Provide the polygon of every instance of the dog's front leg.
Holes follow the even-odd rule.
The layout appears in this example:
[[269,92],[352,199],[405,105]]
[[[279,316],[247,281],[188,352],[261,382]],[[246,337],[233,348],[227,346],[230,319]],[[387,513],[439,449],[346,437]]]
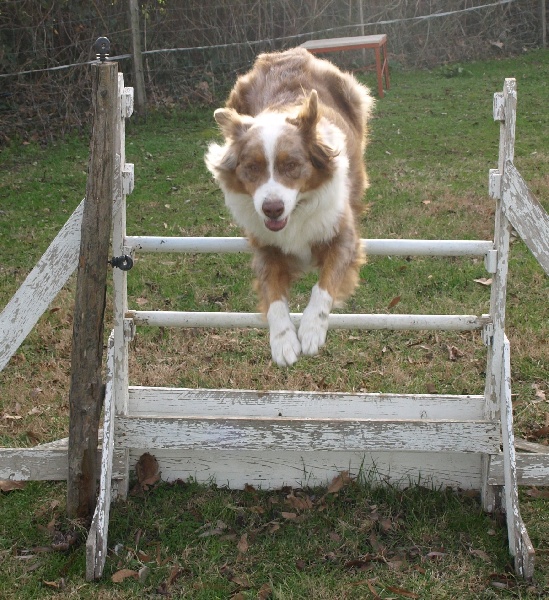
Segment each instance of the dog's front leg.
[[303,312],[298,333],[302,353],[308,355],[315,355],[325,343],[328,329],[328,318],[335,303],[344,300],[349,294],[353,292],[357,284],[360,266],[364,262],[359,238],[351,221],[348,226],[343,222],[339,235],[328,244],[317,247],[314,251],[317,260],[320,265],[320,273],[319,282],[313,287],[309,303]]
[[286,300],[282,298],[271,303],[267,312],[267,319],[269,324],[271,352],[273,361],[280,366],[290,366],[296,362],[301,352],[301,345],[297,336],[296,329],[290,319],[288,305]]
[[301,349],[304,355],[315,355],[325,343],[328,329],[328,318],[333,305],[333,296],[325,289],[316,284],[312,289],[311,297],[309,302],[303,313],[300,324],[298,336],[301,343]]
[[298,338],[295,327],[290,318],[288,299],[291,283],[296,275],[296,268],[292,259],[277,249],[270,247],[256,248],[253,265],[257,278],[256,283],[262,310],[266,315],[269,327],[271,352],[273,361],[280,366],[290,366],[296,362],[301,352],[301,345]]

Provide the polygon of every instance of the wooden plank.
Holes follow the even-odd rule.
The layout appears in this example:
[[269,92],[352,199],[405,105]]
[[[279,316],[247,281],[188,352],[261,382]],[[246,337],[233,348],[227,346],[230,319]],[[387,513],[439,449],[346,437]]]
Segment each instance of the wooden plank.
[[117,117],[120,118],[117,101],[118,91],[118,64],[106,62],[92,65],[93,90],[92,95],[92,128],[86,197],[82,222],[80,253],[74,314],[69,399],[70,420],[69,427],[69,470],[67,490],[67,510],[69,518],[90,521],[94,513],[96,502],[96,482],[97,474],[96,449],[101,405],[103,400],[104,390],[102,379],[104,316],[106,301],[106,285],[114,193],[114,178],[115,158],[114,135]]
[[132,386],[129,390],[130,396],[129,415],[134,416],[221,416],[225,415],[274,418],[279,417],[304,418],[313,416],[317,418],[450,419],[460,420],[465,414],[469,420],[483,419],[484,397],[468,395],[459,396],[439,395],[356,394],[348,393],[278,391],[224,390],[146,387]]
[[90,581],[101,578],[106,560],[111,497],[111,481],[113,469],[114,434],[114,425],[115,409],[113,393],[114,358],[114,333],[111,333],[108,343],[108,353],[106,375],[106,385],[104,409],[103,437],[99,494],[97,503],[86,543],[86,579]]
[[[549,486],[549,454],[541,454],[517,452],[515,455],[517,485],[522,486]],[[504,468],[502,455],[492,456],[490,468],[489,480],[489,484],[499,486],[504,485]]]
[[65,224],[13,297],[0,314],[0,372],[16,351],[73,273],[77,266],[80,244],[81,226],[84,202],[82,201]]
[[511,162],[507,160],[502,185],[502,208],[512,225],[545,271],[549,276],[549,215],[530,191],[523,178]]
[[130,463],[134,465],[145,451],[153,454],[159,462],[162,480],[169,481],[194,479],[200,483],[209,484],[213,483],[233,489],[242,489],[247,484],[262,489],[278,489],[286,485],[297,487],[327,485],[339,472],[348,471],[354,476],[364,477],[367,481],[401,487],[418,484],[436,489],[450,487],[454,489],[480,489],[480,455],[472,453],[416,452],[299,452],[281,449],[270,451],[218,450],[195,449],[191,450],[150,449],[131,449],[130,454]]
[[[55,447],[53,442],[51,447],[47,444],[30,448],[0,448],[0,479],[19,481],[66,481],[68,476],[68,466],[67,445]],[[115,472],[114,479],[118,478],[123,466],[123,451],[116,451],[113,460]],[[101,462],[101,448],[97,448],[97,461]]]
[[549,446],[537,443],[531,442],[515,436],[515,448],[527,452],[549,454]]
[[132,68],[136,91],[136,110],[140,116],[146,116],[147,106],[146,90],[144,80],[143,60],[141,46],[141,32],[139,22],[139,4],[137,0],[129,0],[129,8],[132,43]]
[[[330,329],[394,330],[438,330],[471,331],[480,329],[490,322],[490,318],[486,316],[464,315],[415,315],[393,314],[330,314],[328,320]],[[127,317],[134,320],[136,324],[163,327],[231,328],[265,328],[269,326],[262,313],[216,312],[154,311],[141,311],[131,310],[126,313]],[[291,313],[290,318],[297,327],[302,315],[298,313]]]
[[394,421],[360,419],[348,420],[328,419],[251,418],[209,417],[165,418],[117,417],[116,437],[118,448],[180,448],[267,450],[281,448],[289,448],[300,451],[321,450],[353,450],[357,451],[380,450],[411,450],[497,453],[499,449],[500,435],[498,422],[484,421],[448,421],[410,420]]
[[[502,197],[501,184],[502,176],[506,162],[513,159],[514,151],[516,116],[516,81],[512,79],[505,79],[503,93],[494,95],[494,118],[500,121],[499,151],[497,177],[495,172],[491,170],[490,194],[496,199],[495,214],[494,245],[497,252],[497,263],[492,280],[490,303],[490,313],[492,320],[492,333],[484,337],[488,348],[487,359],[485,393],[486,402],[485,411],[486,418],[500,420],[501,405],[500,399],[505,322],[507,279],[509,263],[510,233],[512,228],[502,209]],[[490,461],[487,456],[483,465],[482,505],[485,511],[492,512],[498,508],[500,496],[499,491],[488,484]]]
[[533,575],[534,563],[534,550],[520,513],[517,484],[516,457],[514,445],[514,438],[511,389],[510,345],[506,336],[503,351],[501,386],[500,401],[501,399],[503,464],[504,470],[504,495],[506,516],[508,532],[509,549],[511,554],[515,559],[515,570],[518,575],[527,579],[531,579]]
[[31,448],[0,448],[0,479],[19,481],[59,481],[66,480],[68,468],[67,450],[62,448],[41,449]]
[[301,44],[301,47],[314,52],[328,52],[330,51],[369,48],[375,48],[387,42],[387,34],[376,34],[378,35],[356,36],[348,37],[311,40]]
[[[128,405],[128,341],[125,330],[127,305],[127,272],[120,269],[113,269],[113,311],[114,333],[114,398],[117,414],[126,414]],[[114,180],[115,188],[115,200],[113,211],[112,247],[114,255],[119,256],[132,253],[130,249],[125,246],[126,227],[126,195],[131,191],[131,187],[126,187],[123,183],[123,172],[116,172]],[[125,88],[123,74],[119,74],[118,88],[121,118],[116,120],[115,145],[120,156],[120,164],[125,166],[125,119],[131,117],[133,104],[132,96],[129,92],[130,88]],[[126,497],[129,484],[129,456],[127,451],[123,449],[124,457],[123,475],[113,492],[114,496]]]

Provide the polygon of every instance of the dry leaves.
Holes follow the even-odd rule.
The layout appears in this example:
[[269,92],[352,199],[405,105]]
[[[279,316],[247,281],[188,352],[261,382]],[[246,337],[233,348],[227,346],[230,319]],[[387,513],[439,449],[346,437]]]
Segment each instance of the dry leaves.
[[24,488],[27,482],[23,481],[0,480],[0,491],[5,493],[10,492],[16,490],[20,490]]
[[114,583],[119,583],[123,581],[128,578],[132,578],[138,581],[139,577],[139,573],[137,571],[128,569],[121,569],[112,575],[111,580]]
[[401,300],[401,295],[394,297],[388,305],[387,308],[389,310],[396,306]]
[[149,490],[153,486],[160,481],[160,473],[157,459],[149,453],[145,453],[140,456],[135,468],[138,482],[130,492],[133,495],[137,495]]
[[343,471],[337,476],[333,479],[330,485],[327,490],[327,494],[335,494],[348,485],[353,481],[348,471]]

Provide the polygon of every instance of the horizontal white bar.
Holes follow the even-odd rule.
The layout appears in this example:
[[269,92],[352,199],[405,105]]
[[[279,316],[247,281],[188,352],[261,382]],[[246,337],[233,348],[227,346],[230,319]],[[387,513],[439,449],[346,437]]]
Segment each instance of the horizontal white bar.
[[[359,329],[370,330],[379,329],[402,330],[459,330],[463,331],[480,329],[486,324],[490,322],[489,316],[478,317],[474,315],[397,315],[375,314],[330,314],[329,319],[329,328],[334,329]],[[212,328],[267,328],[267,323],[262,313],[210,312],[141,311],[127,311],[126,316],[139,324],[167,327]],[[292,313],[290,317],[293,323],[298,326],[302,313]]]
[[[392,256],[483,256],[493,249],[492,241],[466,240],[437,240],[383,239],[363,239],[362,244],[365,251],[369,255]],[[137,250],[152,252],[218,253],[246,253],[251,251],[247,239],[242,237],[164,237],[142,236],[127,236],[124,245]]]
[[406,419],[427,419],[461,420],[466,415],[469,420],[480,420],[484,418],[485,402],[483,395],[451,395],[360,393],[297,391],[266,391],[223,389],[199,389],[129,386],[129,416],[177,417],[182,416],[210,417],[224,415],[247,417],[333,418]]

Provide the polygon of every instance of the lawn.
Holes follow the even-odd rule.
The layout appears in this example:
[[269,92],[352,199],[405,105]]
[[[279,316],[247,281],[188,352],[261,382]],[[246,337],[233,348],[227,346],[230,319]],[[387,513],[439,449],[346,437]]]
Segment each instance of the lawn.
[[[371,474],[364,473],[326,489],[228,490],[191,481],[160,484],[113,506],[105,579],[98,584],[85,583],[83,533],[64,517],[65,485],[30,482],[23,489],[0,495],[0,598],[128,598],[166,596],[186,598],[543,598],[549,594],[549,511],[545,490],[521,490],[522,512],[538,555],[533,583],[517,582],[510,572],[504,522],[497,516],[483,514],[476,495],[411,485],[406,489],[371,486]],[[410,72],[392,69],[390,92],[377,103],[366,160],[371,182],[361,234],[366,238],[492,239],[494,207],[487,194],[488,170],[497,164],[499,130],[492,118],[492,93],[502,90],[504,77],[517,77],[518,107],[515,164],[538,199],[549,210],[549,115],[547,111],[549,52],[540,50],[510,59]],[[478,333],[426,332],[331,332],[319,357],[305,358],[286,371],[271,363],[266,331],[141,329],[131,348],[130,383],[190,387],[476,394],[483,392],[486,352]],[[132,235],[240,235],[203,163],[205,148],[218,135],[210,106],[150,115],[146,122],[127,123],[127,160],[135,164],[136,188],[128,200],[128,233]],[[5,305],[84,195],[88,152],[88,140],[74,137],[48,146],[14,144],[0,153],[0,307]],[[64,437],[68,430],[68,386],[74,283],[72,279],[0,375],[0,442],[4,447],[30,446]],[[344,309],[351,313],[488,313],[489,287],[474,281],[487,276],[482,260],[421,258],[371,257],[361,272],[362,285]],[[549,377],[549,280],[521,240],[514,240],[511,251],[507,331],[511,344],[513,401],[516,435],[547,444]],[[248,255],[139,255],[129,278],[130,308],[150,310],[256,310]],[[302,310],[314,279],[309,278],[295,286],[291,309]]]

